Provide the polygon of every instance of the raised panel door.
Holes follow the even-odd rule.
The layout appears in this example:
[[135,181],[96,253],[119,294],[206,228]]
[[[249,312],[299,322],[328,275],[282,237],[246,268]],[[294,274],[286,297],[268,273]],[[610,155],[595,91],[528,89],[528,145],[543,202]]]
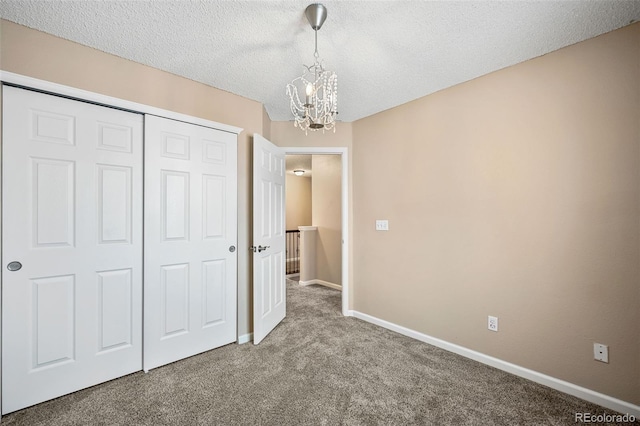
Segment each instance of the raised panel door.
[[254,249],[253,258],[254,331],[253,336],[254,345],[260,343],[286,316],[285,250],[285,201],[284,197],[285,167],[285,156],[283,150],[258,134],[254,134],[253,193],[254,212],[253,219],[253,247],[268,247],[260,252]]
[[236,134],[154,116],[146,116],[145,123],[145,291],[144,313],[145,317],[144,370],[150,369],[236,341],[237,337],[236,325],[237,227],[237,162]]
[[[4,86],[3,91],[3,169],[2,338],[2,411],[7,413],[142,369],[142,155],[143,119],[141,115],[12,87]],[[23,268],[10,272],[5,266],[11,261],[19,261]]]

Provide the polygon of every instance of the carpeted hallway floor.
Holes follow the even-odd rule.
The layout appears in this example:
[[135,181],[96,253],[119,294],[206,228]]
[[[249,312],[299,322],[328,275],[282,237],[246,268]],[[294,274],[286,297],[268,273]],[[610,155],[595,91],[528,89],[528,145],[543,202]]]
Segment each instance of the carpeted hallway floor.
[[289,281],[286,319],[258,346],[233,344],[145,373],[140,372],[2,417],[2,425],[362,425],[399,425],[404,424],[449,425],[473,424],[480,425],[503,424],[559,425],[574,424],[575,412],[614,413],[605,409],[523,379],[353,318],[342,318],[340,311],[340,292],[319,286],[301,287]]

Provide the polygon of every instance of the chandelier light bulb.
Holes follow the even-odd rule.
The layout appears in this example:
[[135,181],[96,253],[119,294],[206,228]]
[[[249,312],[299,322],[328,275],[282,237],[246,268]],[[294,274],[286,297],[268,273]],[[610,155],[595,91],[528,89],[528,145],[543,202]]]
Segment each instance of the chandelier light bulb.
[[304,107],[308,108],[312,108],[313,106],[312,100],[313,90],[313,86],[311,83],[307,83],[305,91],[306,91],[306,95]]

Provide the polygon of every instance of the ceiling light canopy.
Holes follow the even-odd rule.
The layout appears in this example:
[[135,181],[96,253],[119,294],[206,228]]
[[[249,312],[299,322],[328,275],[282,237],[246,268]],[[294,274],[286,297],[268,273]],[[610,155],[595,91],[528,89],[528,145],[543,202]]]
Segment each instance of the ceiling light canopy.
[[301,176],[304,175],[305,171],[300,169],[297,169],[292,172],[297,176]]
[[[315,41],[314,64],[310,66],[303,65],[304,69],[303,74],[287,85],[286,92],[290,99],[290,106],[294,119],[294,125],[307,133],[309,129],[313,131],[320,130],[335,130],[335,122],[338,113],[337,106],[337,76],[334,72],[324,69],[318,53],[317,44],[317,32],[322,26],[327,16],[327,9],[321,4],[316,3],[308,6],[305,11],[305,15],[315,33]],[[299,98],[303,92],[304,102]]]

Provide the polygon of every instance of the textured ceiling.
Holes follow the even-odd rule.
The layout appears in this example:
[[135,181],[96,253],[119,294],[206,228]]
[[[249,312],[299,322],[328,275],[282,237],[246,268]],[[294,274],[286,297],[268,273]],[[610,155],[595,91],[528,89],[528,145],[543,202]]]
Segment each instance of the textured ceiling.
[[[640,20],[640,0],[526,1],[367,1],[325,0],[329,17],[318,34],[318,50],[326,68],[336,71],[339,81],[339,116],[342,121],[352,121],[505,67],[527,60]],[[314,34],[303,13],[310,1],[32,1],[1,0],[0,16],[5,19],[219,88],[263,103],[272,121],[291,120],[285,86],[313,61]]]
[[312,172],[312,155],[285,155],[286,171],[288,173],[293,173],[293,170],[300,169],[305,171],[305,177],[311,176]]

